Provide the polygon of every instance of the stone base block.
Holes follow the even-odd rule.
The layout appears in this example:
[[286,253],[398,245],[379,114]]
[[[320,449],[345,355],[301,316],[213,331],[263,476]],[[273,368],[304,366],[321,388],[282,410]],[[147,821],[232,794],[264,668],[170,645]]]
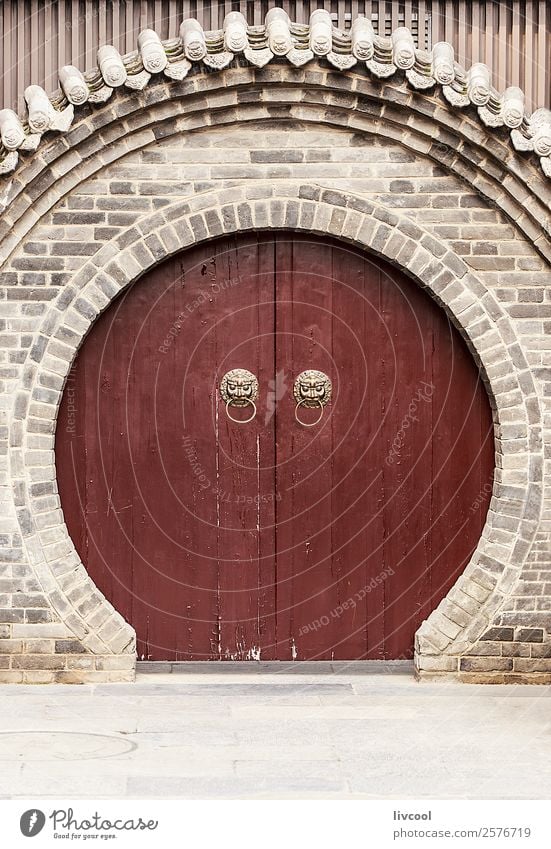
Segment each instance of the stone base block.
[[537,673],[493,672],[441,672],[425,670],[415,668],[415,679],[421,682],[429,681],[434,682],[456,681],[466,684],[506,684],[529,685],[551,685],[551,673],[541,672]]
[[134,682],[135,676],[136,656],[131,654],[100,656],[94,655],[48,655],[44,654],[30,655],[7,655],[10,666],[4,669],[0,663],[0,684],[18,683],[29,684],[48,684],[55,683],[78,684],[107,682],[111,683],[122,682]]

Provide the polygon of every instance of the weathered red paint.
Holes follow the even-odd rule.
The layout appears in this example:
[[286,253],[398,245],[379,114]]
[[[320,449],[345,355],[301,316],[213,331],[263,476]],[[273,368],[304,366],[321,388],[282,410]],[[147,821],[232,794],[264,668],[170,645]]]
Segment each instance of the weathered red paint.
[[[486,393],[468,349],[443,312],[418,285],[384,262],[328,240],[289,234],[260,234],[227,238],[195,248],[160,265],[135,284],[99,318],[82,346],[65,391],[56,434],[58,482],[66,522],[77,549],[96,585],[137,630],[139,657],[154,659],[346,659],[411,657],[414,631],[450,588],[472,555],[486,515],[493,470],[492,417]],[[295,376],[307,367],[321,369],[333,380],[333,399],[318,427],[302,428],[295,420],[292,387]],[[259,376],[258,417],[247,426],[230,423],[218,394],[219,378],[232,367],[245,367]],[[318,411],[301,411],[305,420]]]

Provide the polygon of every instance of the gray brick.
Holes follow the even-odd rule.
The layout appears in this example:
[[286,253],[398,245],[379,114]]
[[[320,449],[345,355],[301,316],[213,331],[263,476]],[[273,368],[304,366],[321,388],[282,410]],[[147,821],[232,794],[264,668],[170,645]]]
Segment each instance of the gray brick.
[[76,640],[55,640],[55,652],[59,654],[73,654],[84,653],[86,650],[80,641]]
[[48,670],[63,669],[65,665],[65,660],[61,657],[56,657],[52,655],[43,655],[39,654],[33,655],[13,655],[12,669],[35,669]]
[[488,672],[511,671],[513,668],[514,658],[494,657],[462,657],[460,660],[460,671],[471,672]]
[[283,149],[281,150],[254,150],[250,151],[250,159],[252,163],[299,163],[303,161],[304,157],[304,153],[299,150],[289,150]]
[[514,629],[507,627],[492,627],[485,632],[481,637],[480,640],[501,641],[512,641],[514,637]]
[[407,193],[413,193],[415,189],[413,182],[406,180],[395,180],[390,182],[390,191],[394,193],[398,193],[402,194]]
[[543,641],[544,633],[542,628],[518,628],[515,637],[515,639],[520,642],[535,643],[542,643]]

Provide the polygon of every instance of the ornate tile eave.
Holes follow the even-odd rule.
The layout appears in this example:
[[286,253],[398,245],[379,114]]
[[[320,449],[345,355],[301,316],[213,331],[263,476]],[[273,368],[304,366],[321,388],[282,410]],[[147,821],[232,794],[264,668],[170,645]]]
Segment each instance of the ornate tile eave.
[[74,107],[85,103],[104,104],[118,87],[142,90],[154,75],[162,74],[170,79],[183,80],[194,66],[202,66],[211,70],[221,70],[229,66],[236,56],[241,56],[252,66],[261,68],[277,57],[284,57],[293,66],[300,67],[321,56],[343,73],[356,66],[364,67],[375,77],[385,79],[402,70],[413,89],[422,90],[440,86],[451,108],[475,107],[482,123],[489,128],[505,127],[509,129],[512,146],[519,151],[536,153],[546,176],[551,176],[551,111],[542,107],[530,115],[525,110],[523,91],[517,87],[509,87],[501,94],[492,86],[490,68],[478,62],[467,71],[455,61],[453,46],[446,42],[436,43],[430,52],[416,48],[410,30],[399,27],[388,38],[376,35],[369,20],[359,16],[347,32],[335,28],[327,11],[318,9],[311,14],[309,26],[292,23],[284,10],[275,7],[267,13],[263,26],[249,26],[241,12],[231,12],[225,17],[223,30],[205,31],[196,19],[183,20],[178,39],[162,41],[153,30],[147,29],[139,33],[137,50],[122,56],[110,45],[99,47],[97,68],[84,74],[74,66],[65,66],[59,70],[60,89],[50,97],[40,86],[30,85],[25,90],[26,114],[20,117],[10,109],[0,110],[0,175],[14,172],[18,163],[18,151],[36,150],[46,132],[67,132],[74,119]]

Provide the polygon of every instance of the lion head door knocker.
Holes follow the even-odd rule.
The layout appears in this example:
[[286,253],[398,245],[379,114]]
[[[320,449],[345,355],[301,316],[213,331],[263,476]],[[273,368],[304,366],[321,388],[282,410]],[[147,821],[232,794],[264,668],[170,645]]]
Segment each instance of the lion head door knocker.
[[[240,424],[248,423],[254,419],[257,411],[255,402],[258,395],[258,379],[251,371],[238,368],[228,371],[223,377],[220,384],[220,394],[223,400],[226,404],[226,415],[234,422]],[[243,408],[249,406],[252,408],[252,413],[247,419],[242,419],[234,418],[229,411],[231,407]]]
[[[310,427],[314,426],[320,422],[323,415],[323,409],[330,400],[332,392],[332,385],[331,381],[327,375],[320,371],[314,370],[306,370],[299,374],[295,381],[293,391],[294,397],[296,401],[295,416],[296,420],[302,425],[306,427]],[[319,408],[319,415],[316,420],[310,423],[303,421],[299,418],[299,411],[301,407],[312,407]]]

